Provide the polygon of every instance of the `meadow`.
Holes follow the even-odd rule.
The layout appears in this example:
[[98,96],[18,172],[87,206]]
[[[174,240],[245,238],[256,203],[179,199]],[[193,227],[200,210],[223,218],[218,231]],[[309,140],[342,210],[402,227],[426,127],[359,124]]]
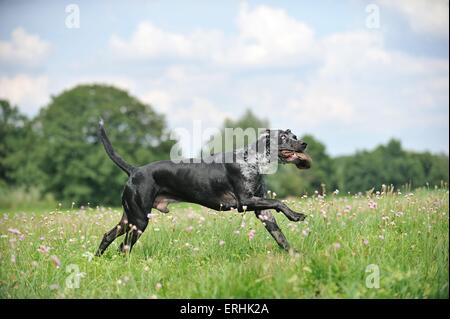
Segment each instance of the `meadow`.
[[153,210],[148,228],[129,255],[119,255],[117,248],[123,237],[116,240],[101,258],[93,256],[104,233],[116,224],[122,213],[119,208],[97,207],[68,208],[63,206],[36,209],[0,210],[0,298],[449,298],[449,194],[447,189],[421,189],[413,192],[382,191],[355,195],[328,194],[324,197],[318,194],[286,199],[289,206],[308,215],[307,221],[300,223],[289,222],[282,214],[274,214],[295,252],[287,253],[280,250],[253,212],[217,212],[191,204],[170,205],[171,213],[163,214]]

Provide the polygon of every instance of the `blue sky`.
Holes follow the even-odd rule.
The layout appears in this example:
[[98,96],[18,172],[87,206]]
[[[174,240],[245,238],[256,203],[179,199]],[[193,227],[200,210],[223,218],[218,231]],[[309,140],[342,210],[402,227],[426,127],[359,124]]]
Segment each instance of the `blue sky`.
[[[324,142],[332,155],[347,154],[357,150],[371,148],[393,137],[401,139],[407,149],[448,153],[449,73],[448,0],[419,0],[323,1],[84,1],[0,1],[0,98],[8,98],[30,117],[49,102],[50,96],[81,83],[109,83],[123,88],[167,115],[170,128],[192,128],[192,119],[201,120],[203,128],[220,127],[225,117],[238,118],[247,107],[270,121],[272,128],[290,128],[298,134],[311,133]],[[80,28],[66,28],[66,5],[75,3],[80,11]],[[188,142],[184,140],[183,145],[188,153],[194,153]],[[367,23],[374,19],[378,22],[375,26]]]

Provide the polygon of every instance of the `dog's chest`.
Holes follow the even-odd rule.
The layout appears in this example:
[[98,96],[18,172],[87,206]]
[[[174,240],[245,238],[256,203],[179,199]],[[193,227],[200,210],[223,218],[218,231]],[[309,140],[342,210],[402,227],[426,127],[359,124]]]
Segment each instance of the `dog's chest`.
[[246,163],[240,166],[242,178],[242,185],[246,193],[250,196],[254,196],[259,190],[262,186],[263,182],[262,177],[259,173],[258,165],[254,164]]

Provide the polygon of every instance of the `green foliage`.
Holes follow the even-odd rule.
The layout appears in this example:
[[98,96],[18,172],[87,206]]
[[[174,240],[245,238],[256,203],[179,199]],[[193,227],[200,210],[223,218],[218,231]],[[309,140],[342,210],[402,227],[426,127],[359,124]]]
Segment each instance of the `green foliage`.
[[108,157],[97,137],[98,122],[100,117],[104,119],[106,128],[116,151],[132,164],[139,165],[167,158],[173,142],[168,139],[164,117],[154,112],[151,106],[142,103],[124,91],[109,86],[93,85],[83,85],[67,91],[53,98],[50,104],[42,109],[32,123],[32,127],[36,143],[29,149],[33,161],[42,175],[36,183],[42,185],[46,192],[54,194],[57,199],[82,204],[120,204],[120,193],[127,176],[114,165]]
[[20,166],[21,160],[26,157],[27,143],[31,136],[29,121],[23,114],[21,114],[16,106],[12,106],[7,100],[0,100],[0,188],[15,186],[24,168]]
[[[127,177],[109,159],[97,138],[97,125],[100,115],[105,121],[107,131],[115,148],[126,160],[135,165],[142,165],[154,161],[168,158],[170,150],[174,142],[169,140],[163,116],[155,113],[151,107],[142,103],[124,91],[109,86],[93,85],[82,85],[56,96],[33,120],[29,120],[6,101],[0,101],[0,190],[4,195],[13,192],[17,189],[18,194],[33,188],[40,194],[51,194],[60,201],[74,202],[78,205],[90,204],[120,204],[120,192]],[[5,204],[1,207],[11,207]]]
[[365,191],[374,187],[379,189],[382,184],[389,185],[393,185],[398,188],[403,187],[414,188],[427,185],[439,186],[443,183],[448,183],[448,156],[442,155],[434,155],[427,152],[421,153],[409,152],[402,149],[400,141],[393,139],[386,144],[379,146],[372,151],[366,151],[358,152],[354,155],[336,158],[337,176],[338,184],[341,189],[352,192]]

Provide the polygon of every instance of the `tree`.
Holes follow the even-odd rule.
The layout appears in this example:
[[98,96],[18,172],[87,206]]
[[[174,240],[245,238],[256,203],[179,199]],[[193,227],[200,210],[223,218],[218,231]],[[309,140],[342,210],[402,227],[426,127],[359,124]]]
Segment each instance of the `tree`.
[[[242,117],[235,121],[231,119],[225,119],[224,123],[218,135],[212,136],[203,148],[208,154],[212,152],[216,153],[221,152],[227,152],[250,144],[256,141],[258,132],[258,129],[262,129],[269,128],[269,122],[265,119],[260,119],[248,108]],[[235,132],[236,134],[235,138],[225,134],[225,128],[240,129],[244,130],[251,129],[255,133],[253,137],[244,138],[244,134],[239,134],[239,132]],[[214,147],[213,141],[219,141],[219,147]]]
[[392,139],[385,145],[381,145],[377,147],[372,151],[362,151],[350,156],[336,158],[337,176],[339,187],[344,190],[354,192],[365,191],[374,188],[379,189],[382,184],[393,185],[398,189],[405,186],[415,188],[427,185],[439,185],[443,182],[448,182],[448,156],[442,155],[434,155],[427,152],[421,153],[404,151],[399,140]]
[[25,145],[26,140],[30,137],[31,132],[28,118],[20,112],[16,106],[12,106],[7,100],[0,100],[0,184],[10,187],[16,185],[20,182],[19,174],[20,176],[19,170],[24,169],[21,166],[24,155]]
[[172,146],[175,142],[169,140],[164,117],[156,113],[151,106],[142,103],[124,91],[110,86],[96,85],[80,85],[53,98],[49,105],[42,109],[33,122],[33,128],[38,140],[34,153],[34,157],[45,177],[42,181],[46,191],[54,194],[58,200],[74,201],[79,204],[121,204],[120,194],[127,177],[107,156],[97,137],[98,122],[100,117],[104,118],[106,128],[116,151],[120,154],[131,164],[139,166],[154,161],[168,158]]

